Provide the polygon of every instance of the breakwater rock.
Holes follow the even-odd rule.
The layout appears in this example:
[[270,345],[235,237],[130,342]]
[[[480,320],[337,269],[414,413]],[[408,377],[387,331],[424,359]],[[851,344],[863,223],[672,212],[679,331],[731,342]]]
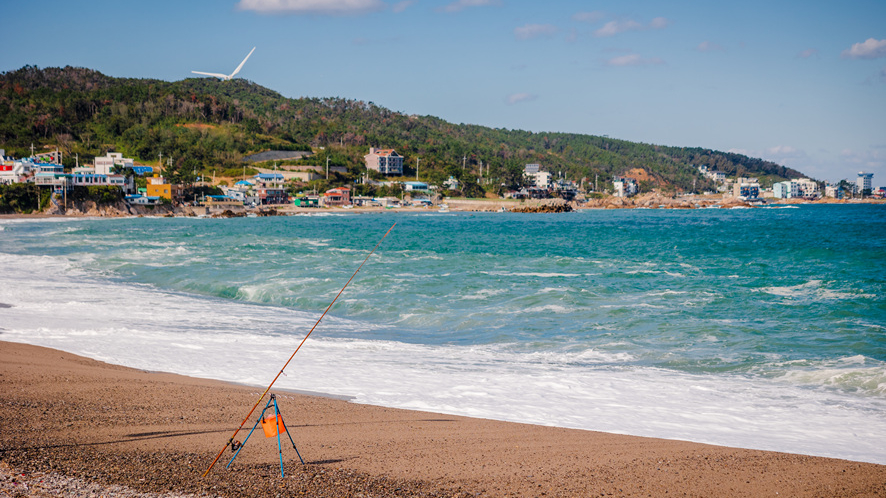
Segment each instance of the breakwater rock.
[[559,200],[561,202],[546,202],[533,205],[527,205],[513,208],[509,211],[519,213],[561,213],[573,211],[573,207],[565,201]]
[[720,196],[712,197],[677,197],[652,193],[648,193],[629,198],[622,198],[609,196],[598,198],[589,199],[580,207],[590,209],[624,209],[639,208],[662,209],[691,209],[712,207],[716,206],[726,208],[740,206],[751,206],[750,204],[737,198]]
[[227,218],[246,217],[246,212],[244,211],[235,212],[229,209],[227,209],[220,213],[213,214],[211,218]]

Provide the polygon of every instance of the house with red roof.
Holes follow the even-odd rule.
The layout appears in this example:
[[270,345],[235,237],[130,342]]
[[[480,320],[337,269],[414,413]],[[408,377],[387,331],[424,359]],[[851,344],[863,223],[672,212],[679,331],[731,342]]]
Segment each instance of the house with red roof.
[[321,206],[331,207],[332,206],[351,206],[351,193],[349,187],[337,187],[327,191],[321,196],[320,201]]

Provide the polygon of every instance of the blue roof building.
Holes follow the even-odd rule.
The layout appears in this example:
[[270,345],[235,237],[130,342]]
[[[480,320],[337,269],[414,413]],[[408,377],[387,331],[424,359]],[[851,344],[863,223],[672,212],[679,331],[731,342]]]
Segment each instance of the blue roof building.
[[262,182],[284,182],[284,175],[277,173],[261,173],[254,176],[255,179]]

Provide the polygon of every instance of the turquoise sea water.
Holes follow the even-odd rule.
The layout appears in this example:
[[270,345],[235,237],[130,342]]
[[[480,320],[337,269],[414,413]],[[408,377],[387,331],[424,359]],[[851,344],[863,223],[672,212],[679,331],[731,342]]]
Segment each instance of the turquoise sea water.
[[873,205],[731,210],[617,210],[548,215],[441,213],[336,215],[227,219],[0,220],[0,304],[0,338],[51,346],[127,365],[265,385],[385,231],[398,223],[311,338],[284,386],[353,396],[355,401],[511,420],[833,456],[886,463],[886,452],[874,441],[886,439],[886,207]]

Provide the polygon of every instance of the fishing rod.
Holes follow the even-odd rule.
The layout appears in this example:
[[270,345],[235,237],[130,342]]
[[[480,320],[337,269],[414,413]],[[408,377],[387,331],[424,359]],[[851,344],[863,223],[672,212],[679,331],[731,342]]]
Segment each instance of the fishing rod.
[[395,222],[365,258],[361,264],[332,301],[289,358],[259,398],[236,430],[202,476],[205,477],[220,458],[228,446],[234,443],[234,438],[247,422],[250,417],[268,392],[284,371],[295,355],[328,312],[343,292],[351,282],[366,262],[396,225]]

